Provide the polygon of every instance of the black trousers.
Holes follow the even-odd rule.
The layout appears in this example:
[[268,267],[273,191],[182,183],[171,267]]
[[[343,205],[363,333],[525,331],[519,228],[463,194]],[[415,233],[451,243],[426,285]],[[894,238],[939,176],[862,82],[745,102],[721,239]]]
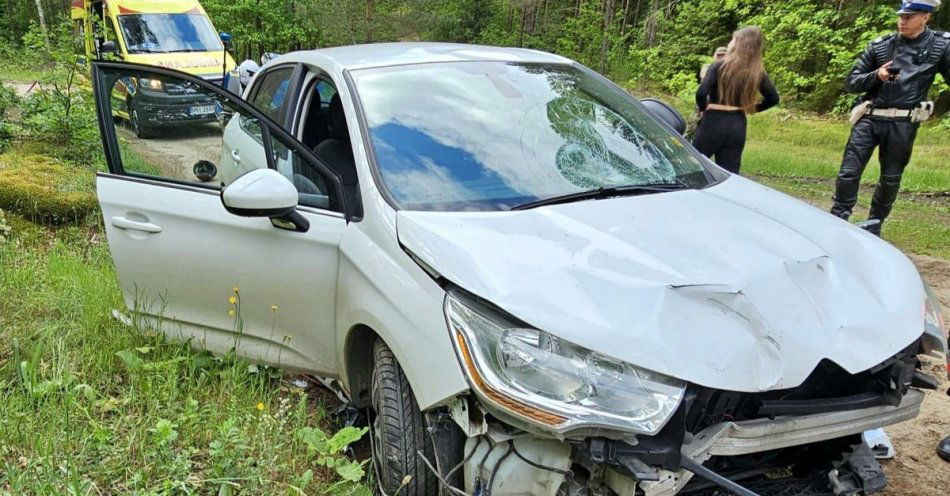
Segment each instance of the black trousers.
[[693,142],[694,147],[708,157],[713,158],[718,165],[731,172],[738,173],[741,167],[741,160],[746,140],[747,128],[747,119],[745,113],[741,111],[706,110],[697,128]]
[[857,201],[861,176],[875,148],[879,146],[879,158],[881,169],[880,177],[873,194],[869,218],[883,220],[889,215],[897,196],[903,172],[910,160],[919,124],[904,120],[883,119],[865,116],[853,128],[846,146],[836,184],[831,213],[845,219],[849,218]]

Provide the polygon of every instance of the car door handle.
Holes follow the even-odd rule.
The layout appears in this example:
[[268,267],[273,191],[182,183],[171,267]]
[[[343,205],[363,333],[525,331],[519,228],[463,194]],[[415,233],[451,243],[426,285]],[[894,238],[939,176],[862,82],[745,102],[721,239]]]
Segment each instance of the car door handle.
[[232,150],[231,153],[232,160],[238,164],[241,160],[238,150]]
[[140,231],[148,233],[161,233],[163,228],[153,223],[132,221],[123,217],[117,217],[111,217],[111,224],[119,229]]

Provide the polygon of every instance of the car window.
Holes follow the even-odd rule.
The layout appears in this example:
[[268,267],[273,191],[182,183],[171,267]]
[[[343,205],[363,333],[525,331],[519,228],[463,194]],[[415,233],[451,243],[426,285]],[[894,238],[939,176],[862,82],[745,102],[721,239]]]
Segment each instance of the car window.
[[316,84],[316,89],[320,97],[320,101],[323,107],[327,107],[332,98],[337,92],[333,85],[326,81],[321,80]]
[[268,71],[261,75],[252,92],[250,103],[273,120],[279,123],[283,122],[281,110],[294,71],[294,67],[282,67]]
[[[109,97],[123,174],[197,185],[209,188],[220,189],[251,170],[273,166],[293,183],[300,193],[300,204],[323,209],[336,209],[335,194],[330,180],[276,133],[263,133],[268,127],[258,117],[235,106],[225,97],[190,81],[143,71],[126,72],[114,82]],[[265,153],[269,146],[271,158]]]

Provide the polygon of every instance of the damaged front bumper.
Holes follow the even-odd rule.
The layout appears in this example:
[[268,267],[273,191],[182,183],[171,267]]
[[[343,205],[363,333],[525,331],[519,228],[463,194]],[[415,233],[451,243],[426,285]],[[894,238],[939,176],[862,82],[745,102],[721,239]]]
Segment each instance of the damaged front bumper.
[[[802,446],[845,437],[871,429],[898,423],[915,418],[919,413],[925,393],[910,389],[898,406],[880,406],[859,410],[799,416],[789,416],[772,419],[759,419],[736,422],[723,422],[709,427],[695,435],[683,448],[683,455],[702,464],[714,456],[729,457],[768,452],[786,448]],[[659,481],[639,482],[643,494],[649,496],[672,495],[682,490],[693,477],[693,473],[684,469],[676,471],[664,471]],[[607,478],[608,485],[616,493],[622,495],[636,495],[637,481],[611,470]]]
[[859,435],[864,431],[905,421],[918,416],[924,396],[920,389],[931,389],[934,382],[920,371],[916,355],[922,350],[917,342],[880,365],[852,376],[831,363],[822,364],[803,385],[791,390],[756,393],[738,393],[691,386],[682,403],[665,428],[653,436],[621,434],[604,430],[556,440],[512,423],[511,419],[471,397],[459,400],[442,415],[442,426],[451,424],[451,429],[432,429],[438,447],[454,428],[458,456],[441,457],[439,466],[461,468],[447,475],[445,483],[474,496],[505,495],[564,496],[662,496],[680,494],[707,496],[726,494],[776,496],[785,494],[831,496],[875,493],[887,484],[882,470]]
[[[679,494],[718,494],[706,491],[719,487],[704,480],[690,490],[690,482],[697,480],[689,469],[669,470],[644,463],[630,452],[637,446],[624,441],[594,440],[577,443],[541,438],[523,433],[513,434],[502,429],[488,428],[484,434],[468,437],[464,447],[466,456],[455,482],[469,495],[488,495],[581,496],[598,493],[625,496],[663,496]],[[680,457],[702,464],[715,457],[739,457],[764,453],[776,453],[784,449],[814,445],[825,441],[844,439],[870,429],[890,425],[912,419],[918,415],[924,396],[922,391],[909,390],[898,406],[881,406],[849,411],[717,423],[692,436],[682,447]],[[859,441],[849,440],[842,443],[842,463],[830,466],[819,481],[824,488],[795,494],[828,495],[870,493],[884,488],[885,480],[873,457],[854,444]],[[802,482],[782,467],[763,466],[760,471],[749,472],[747,476],[769,476],[778,486]],[[849,458],[863,456],[860,463],[847,464]]]

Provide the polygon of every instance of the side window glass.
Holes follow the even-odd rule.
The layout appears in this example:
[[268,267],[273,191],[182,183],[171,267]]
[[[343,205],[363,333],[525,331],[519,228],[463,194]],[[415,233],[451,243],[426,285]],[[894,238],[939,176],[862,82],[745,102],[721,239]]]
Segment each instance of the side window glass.
[[334,95],[336,94],[336,90],[333,85],[325,81],[320,81],[316,86],[317,91],[320,97],[321,107],[325,108],[329,106],[329,103]]
[[[252,114],[237,107],[225,96],[186,80],[135,69],[106,69],[111,72],[105,80],[111,82],[109,93],[110,108],[123,172],[128,174],[218,188],[226,186],[243,174],[252,170],[272,166],[288,178],[300,191],[300,204],[325,209],[337,209],[339,202],[335,200],[331,184],[323,174],[274,133],[265,133],[265,124]],[[266,152],[269,145],[271,158]]]
[[292,151],[279,140],[272,140],[272,152],[274,156],[274,162],[277,170],[291,181],[298,190],[299,204],[324,209],[332,209],[334,205],[329,194],[331,188],[321,173],[303,160],[298,154]]
[[282,122],[281,115],[281,110],[289,85],[290,80],[293,74],[293,67],[281,68],[273,69],[262,75],[262,79],[257,83],[251,97],[250,103],[258,109],[276,122]]

